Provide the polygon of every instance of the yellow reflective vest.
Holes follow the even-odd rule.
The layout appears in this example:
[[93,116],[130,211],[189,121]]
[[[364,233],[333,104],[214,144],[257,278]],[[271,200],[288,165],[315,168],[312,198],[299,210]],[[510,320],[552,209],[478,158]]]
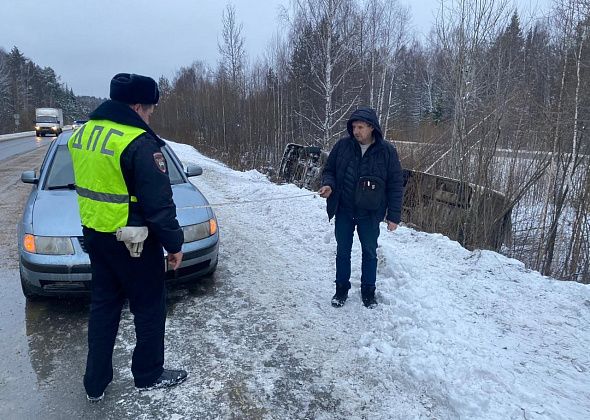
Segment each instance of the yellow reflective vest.
[[122,154],[132,141],[146,131],[140,128],[120,124],[107,120],[90,120],[73,133],[68,142],[68,146],[72,159],[80,214],[82,225],[101,232],[115,232],[119,227],[126,226],[129,215],[129,205],[131,201],[137,201],[136,197],[130,196],[124,179],[120,162]]

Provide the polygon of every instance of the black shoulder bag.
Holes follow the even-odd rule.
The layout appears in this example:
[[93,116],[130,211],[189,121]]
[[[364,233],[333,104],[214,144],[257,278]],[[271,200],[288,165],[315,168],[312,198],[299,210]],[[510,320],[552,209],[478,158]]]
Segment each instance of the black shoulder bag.
[[360,209],[371,210],[377,210],[382,205],[385,195],[385,183],[381,178],[373,176],[361,176],[356,187],[355,196],[355,206]]

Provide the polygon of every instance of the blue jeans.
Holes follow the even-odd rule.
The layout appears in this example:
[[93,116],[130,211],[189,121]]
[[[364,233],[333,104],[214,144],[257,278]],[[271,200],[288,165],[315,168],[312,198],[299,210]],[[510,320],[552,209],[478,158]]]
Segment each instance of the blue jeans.
[[380,233],[379,222],[372,217],[355,218],[346,212],[340,212],[336,213],[335,224],[335,234],[337,245],[336,268],[336,284],[350,288],[351,262],[351,252],[355,227],[361,244],[362,252],[362,263],[361,286],[375,286],[376,281],[377,259],[377,240]]

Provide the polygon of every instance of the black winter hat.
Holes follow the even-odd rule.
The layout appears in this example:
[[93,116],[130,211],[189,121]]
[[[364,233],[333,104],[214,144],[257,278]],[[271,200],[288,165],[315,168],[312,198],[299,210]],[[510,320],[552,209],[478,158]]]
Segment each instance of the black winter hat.
[[128,104],[157,104],[159,99],[159,91],[157,83],[150,77],[135,74],[123,73],[119,73],[114,76],[110,83],[110,99]]

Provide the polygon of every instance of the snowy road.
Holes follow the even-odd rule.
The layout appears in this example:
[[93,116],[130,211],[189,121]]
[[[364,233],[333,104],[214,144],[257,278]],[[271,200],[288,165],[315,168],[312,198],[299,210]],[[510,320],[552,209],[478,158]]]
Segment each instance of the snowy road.
[[55,137],[37,137],[33,134],[27,136],[23,133],[17,138],[10,138],[10,136],[0,135],[0,162],[5,162],[8,158],[39,148],[45,149],[45,148]]
[[[327,222],[323,200],[312,196],[260,202],[307,193],[291,185],[275,186],[257,172],[235,172],[183,145],[171,144],[183,161],[201,164],[205,174],[192,180],[215,205],[221,231],[220,264],[214,279],[170,292],[166,344],[167,365],[186,367],[190,375],[186,383],[170,390],[138,393],[134,390],[129,366],[134,340],[132,318],[125,311],[115,352],[115,377],[102,403],[91,406],[85,403],[81,380],[85,354],[86,304],[25,304],[18,292],[18,274],[12,261],[0,259],[10,293],[2,294],[4,327],[11,339],[0,350],[7,355],[0,368],[10,372],[0,379],[0,418],[33,417],[43,412],[45,418],[85,418],[386,419],[434,418],[439,419],[585,419],[590,417],[590,331],[590,287],[551,280],[525,269],[520,263],[491,252],[470,252],[440,235],[430,235],[402,227],[394,233],[381,230],[379,253],[377,309],[364,309],[359,294],[360,246],[354,241],[351,297],[342,309],[332,308],[335,245],[332,224]],[[257,201],[249,204],[225,204],[237,201]],[[10,246],[1,244],[4,255]]]
[[358,291],[350,299],[349,310],[339,311],[329,306],[333,290],[333,246],[325,246],[332,238],[332,228],[323,212],[317,220],[311,220],[307,210],[323,209],[323,199],[308,197],[260,204],[259,200],[298,196],[305,192],[291,185],[275,187],[257,172],[239,173],[224,168],[217,163],[199,158],[195,161],[204,166],[204,174],[192,180],[205,194],[211,203],[227,203],[237,201],[257,201],[250,204],[217,206],[216,210],[221,230],[220,278],[224,284],[209,308],[183,306],[183,311],[196,319],[207,318],[197,328],[178,316],[168,324],[168,336],[196,337],[180,346],[177,353],[184,358],[196,353],[202,362],[190,391],[192,397],[182,396],[181,401],[197,400],[214,404],[209,410],[192,412],[200,418],[216,406],[222,418],[387,418],[448,417],[446,409],[440,411],[425,393],[408,383],[400,384],[401,378],[382,378],[379,367],[357,353],[359,342],[368,327],[378,322],[383,313],[362,308]]

